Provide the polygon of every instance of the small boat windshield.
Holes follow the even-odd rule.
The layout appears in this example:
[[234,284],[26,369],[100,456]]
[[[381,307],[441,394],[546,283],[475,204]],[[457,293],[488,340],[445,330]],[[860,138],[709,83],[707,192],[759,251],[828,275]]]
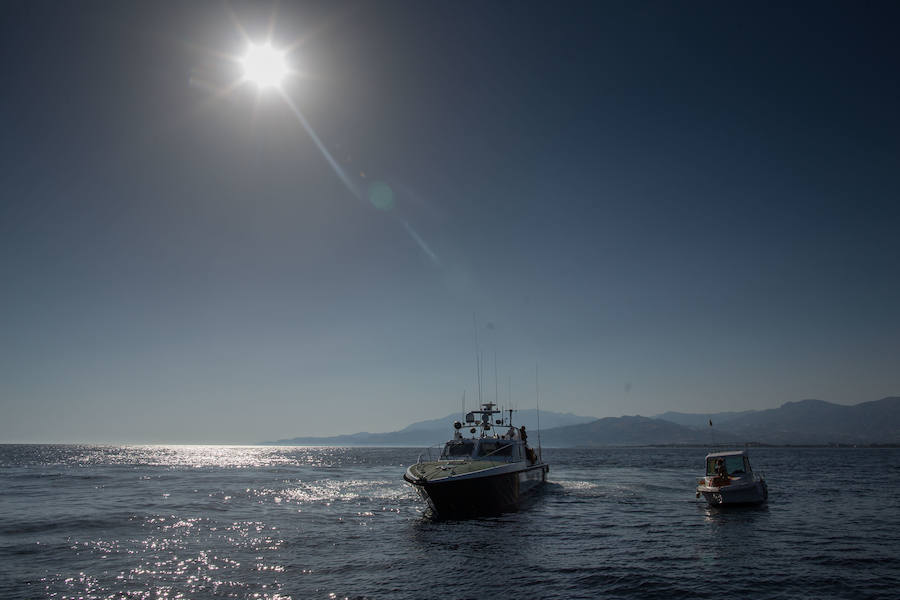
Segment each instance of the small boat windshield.
[[717,460],[724,460],[726,470],[729,475],[742,475],[751,471],[748,457],[741,455],[730,455],[732,456],[707,457],[706,474],[712,476],[717,474],[716,467]]
[[462,440],[455,440],[447,442],[442,453],[441,458],[460,458],[469,457],[472,455],[474,448],[474,440],[468,439],[464,439]]

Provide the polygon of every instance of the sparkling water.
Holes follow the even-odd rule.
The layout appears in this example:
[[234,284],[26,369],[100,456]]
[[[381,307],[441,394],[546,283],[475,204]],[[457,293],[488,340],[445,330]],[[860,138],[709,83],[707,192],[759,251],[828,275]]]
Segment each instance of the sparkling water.
[[421,500],[400,477],[419,449],[184,446],[66,446],[0,445],[0,598],[480,598],[897,598],[900,587],[900,449],[751,449],[752,465],[767,475],[771,500],[760,508],[714,509],[694,497],[696,478],[703,474],[705,449],[544,449],[551,467],[549,484],[518,512],[490,518],[450,521],[430,521]]

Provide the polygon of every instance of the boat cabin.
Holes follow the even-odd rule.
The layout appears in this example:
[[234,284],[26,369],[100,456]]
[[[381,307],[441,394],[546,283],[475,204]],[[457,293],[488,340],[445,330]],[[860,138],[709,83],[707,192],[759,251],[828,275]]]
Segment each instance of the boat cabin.
[[711,453],[706,456],[706,476],[717,476],[717,471],[716,467],[719,460],[722,459],[726,470],[729,476],[741,476],[752,472],[748,456],[746,451],[733,451],[729,452]]
[[515,462],[525,459],[522,441],[494,438],[468,439],[464,438],[451,440],[446,443],[440,458],[444,460],[459,460],[463,459],[492,460],[507,462]]

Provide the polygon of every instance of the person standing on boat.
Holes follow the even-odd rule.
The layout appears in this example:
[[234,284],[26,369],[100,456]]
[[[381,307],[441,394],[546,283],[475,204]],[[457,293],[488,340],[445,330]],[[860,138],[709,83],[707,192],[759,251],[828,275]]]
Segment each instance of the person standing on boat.
[[525,450],[527,459],[530,464],[535,464],[537,461],[537,456],[533,449],[527,446],[527,434],[526,429],[523,424],[519,429],[519,434]]
[[727,481],[728,479],[728,473],[725,464],[724,459],[720,458],[716,460],[716,465],[715,469],[717,476]]

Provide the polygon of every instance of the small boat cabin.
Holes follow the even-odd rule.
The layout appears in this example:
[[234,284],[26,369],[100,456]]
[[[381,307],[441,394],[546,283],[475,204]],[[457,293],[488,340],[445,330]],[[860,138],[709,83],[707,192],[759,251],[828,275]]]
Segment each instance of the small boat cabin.
[[752,473],[748,455],[746,451],[732,451],[728,452],[712,453],[706,456],[706,476],[717,476],[717,465],[720,459],[724,462],[724,466],[729,476],[739,476]]

